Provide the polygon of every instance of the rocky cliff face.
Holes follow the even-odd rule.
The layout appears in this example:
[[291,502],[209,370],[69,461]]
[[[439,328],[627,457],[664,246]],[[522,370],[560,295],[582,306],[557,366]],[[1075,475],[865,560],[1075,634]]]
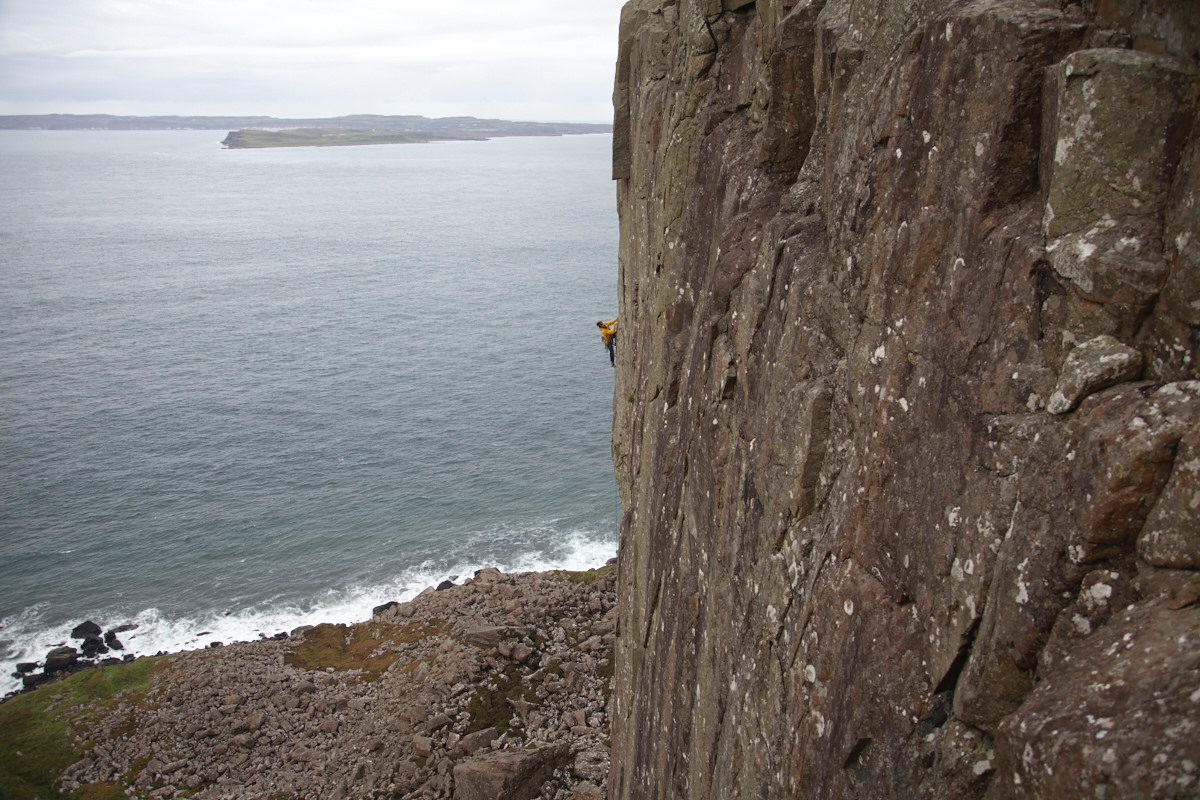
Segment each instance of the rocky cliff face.
[[615,798],[1200,797],[1200,133],[1197,116],[1200,11],[1193,0],[634,0],[624,8],[615,97],[614,165],[621,221],[620,333],[612,447],[623,504],[611,794]]

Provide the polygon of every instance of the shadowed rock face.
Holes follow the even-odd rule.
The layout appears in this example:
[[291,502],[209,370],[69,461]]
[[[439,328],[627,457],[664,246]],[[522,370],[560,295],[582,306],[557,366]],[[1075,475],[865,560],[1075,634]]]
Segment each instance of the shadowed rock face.
[[614,398],[613,454],[623,503],[611,793],[612,798],[1183,797],[1200,792],[1200,551],[1196,479],[1200,465],[1200,126],[1196,126],[1200,25],[1193,1],[940,0],[634,0],[624,8],[615,92],[614,166],[621,223],[619,295],[622,333]]

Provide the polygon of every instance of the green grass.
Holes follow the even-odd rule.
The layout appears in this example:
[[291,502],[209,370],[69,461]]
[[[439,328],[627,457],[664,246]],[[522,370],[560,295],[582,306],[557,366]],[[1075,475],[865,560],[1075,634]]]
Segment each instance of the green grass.
[[332,666],[336,671],[363,670],[365,680],[374,680],[399,658],[391,648],[399,644],[412,643],[428,637],[447,633],[451,629],[448,624],[440,622],[427,624],[390,625],[373,622],[365,622],[354,625],[322,624],[305,631],[301,643],[289,649],[284,661],[291,666],[307,670],[324,670]]
[[568,580],[574,583],[590,585],[610,576],[615,575],[616,569],[616,563],[602,567],[585,571],[557,571],[557,574],[563,575]]
[[508,701],[519,698],[531,702],[536,702],[533,690],[522,682],[517,664],[509,664],[503,673],[497,675],[489,681],[496,688],[488,688],[487,684],[479,688],[468,702],[467,710],[471,715],[471,721],[464,735],[488,728],[495,728],[498,734],[511,733],[510,721],[515,711]]
[[[132,663],[83,671],[33,692],[15,697],[0,706],[0,800],[46,800],[58,796],[57,780],[62,771],[82,757],[84,748],[66,734],[73,717],[84,717],[93,721],[102,720],[119,702],[138,703],[150,688],[154,673],[166,663],[165,659],[144,658]],[[71,794],[77,800],[106,800],[123,796],[123,787],[107,784],[92,784]],[[87,703],[87,710],[72,712],[72,707]]]

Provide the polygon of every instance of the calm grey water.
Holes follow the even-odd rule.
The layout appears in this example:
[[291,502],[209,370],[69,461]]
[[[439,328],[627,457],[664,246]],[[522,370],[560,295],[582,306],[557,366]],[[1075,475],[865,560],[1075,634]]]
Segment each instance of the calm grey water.
[[0,132],[0,666],[6,691],[13,661],[38,659],[87,616],[106,628],[134,620],[141,628],[121,637],[136,653],[178,649],[275,633],[305,622],[362,620],[377,602],[406,598],[433,582],[491,563],[507,569],[595,566],[614,554],[619,510],[609,454],[612,372],[593,323],[615,314],[616,222],[608,136],[502,139],[480,143],[224,151],[220,132]]

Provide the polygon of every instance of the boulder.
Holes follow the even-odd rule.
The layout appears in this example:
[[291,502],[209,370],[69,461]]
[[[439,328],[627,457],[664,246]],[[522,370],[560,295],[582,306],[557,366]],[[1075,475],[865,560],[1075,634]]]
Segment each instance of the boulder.
[[48,652],[44,661],[44,673],[49,674],[63,670],[75,664],[78,659],[78,652],[75,648],[67,646],[55,648]]
[[27,690],[32,689],[47,683],[52,680],[52,675],[47,673],[40,674],[27,674],[22,677],[22,687]]
[[478,752],[489,748],[491,744],[497,737],[497,732],[495,728],[487,728],[467,735],[458,744],[458,748],[467,755],[474,755]]
[[1047,257],[1056,272],[1091,300],[1143,307],[1154,299],[1169,275],[1162,245],[1163,219],[1174,172],[1186,140],[1196,92],[1196,71],[1185,62],[1168,56],[1122,49],[1102,49],[1075,51],[1048,71],[1045,129],[1055,146],[1045,152],[1042,164],[1046,195],[1043,229],[1047,237]]
[[569,747],[564,744],[550,746],[535,746],[522,749],[497,751],[462,761],[453,768],[455,800],[530,800],[538,795],[541,786],[563,762],[569,754]]
[[107,647],[113,650],[123,650],[124,646],[117,637],[115,630],[110,630],[104,634],[103,640]]
[[1075,408],[1083,398],[1102,389],[1138,378],[1143,367],[1143,358],[1140,352],[1123,344],[1110,335],[1100,335],[1074,348],[1066,358],[1057,384],[1045,409],[1052,414],[1063,414]]
[[435,591],[443,591],[447,589],[451,588],[455,585],[452,580],[445,580],[438,584]]
[[505,580],[506,576],[499,570],[493,567],[488,567],[478,570],[474,574],[474,580],[477,582],[487,584],[497,583]]
[[16,665],[16,670],[18,673],[25,674],[30,673],[36,670],[38,666],[36,662],[21,662]]
[[461,636],[461,640],[465,643],[486,650],[497,646],[507,630],[501,626],[481,626],[467,629]]
[[478,626],[467,629],[461,636],[461,640],[465,643],[486,650],[500,645],[502,639],[523,637],[528,633],[527,629],[508,626]]
[[98,655],[108,654],[109,649],[105,644],[103,639],[98,636],[89,636],[83,640],[79,650],[85,658],[94,658]]
[[99,637],[102,632],[101,627],[89,619],[74,628],[71,633],[71,638],[76,639],[85,639],[91,637]]
[[372,608],[372,616],[378,615],[390,610],[400,605],[398,601],[390,601]]
[[439,713],[429,718],[425,724],[425,730],[431,734],[450,725],[452,720],[444,713]]

